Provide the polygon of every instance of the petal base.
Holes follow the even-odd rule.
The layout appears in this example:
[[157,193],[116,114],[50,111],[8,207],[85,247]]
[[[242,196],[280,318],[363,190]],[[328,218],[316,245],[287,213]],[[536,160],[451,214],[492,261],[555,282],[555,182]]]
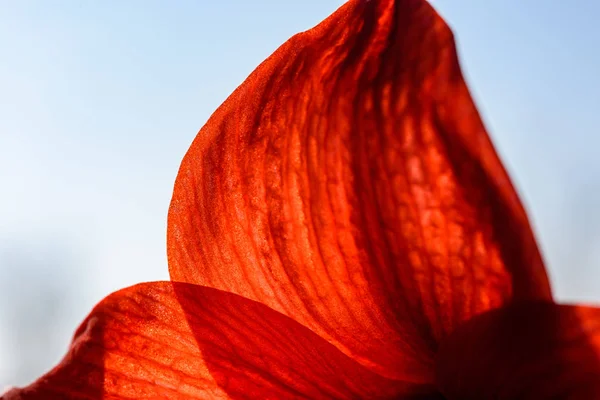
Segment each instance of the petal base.
[[460,328],[441,345],[437,363],[437,376],[438,386],[449,399],[575,399],[579,400],[600,399],[600,308],[559,305],[543,302],[521,304],[489,312],[473,319]]

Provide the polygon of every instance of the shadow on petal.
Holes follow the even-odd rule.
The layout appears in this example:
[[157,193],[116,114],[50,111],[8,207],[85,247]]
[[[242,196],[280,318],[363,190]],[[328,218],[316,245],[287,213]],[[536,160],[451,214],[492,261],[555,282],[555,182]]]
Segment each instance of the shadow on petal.
[[436,392],[432,387],[387,379],[371,371],[342,353],[337,348],[294,320],[260,303],[218,290],[176,283],[174,287],[207,366],[218,385],[233,399],[271,398],[276,399],[297,398],[325,399],[336,398],[395,398],[400,395],[410,398],[423,398]]

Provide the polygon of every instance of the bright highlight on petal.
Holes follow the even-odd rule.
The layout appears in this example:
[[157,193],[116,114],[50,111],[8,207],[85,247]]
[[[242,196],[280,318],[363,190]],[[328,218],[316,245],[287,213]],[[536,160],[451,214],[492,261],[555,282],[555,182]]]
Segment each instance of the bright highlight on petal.
[[439,340],[472,316],[516,299],[551,299],[543,264],[523,209],[485,131],[460,72],[451,30],[425,0],[352,0],[314,29],[294,36],[254,71],[202,128],[185,157],[176,182],[168,223],[168,248],[171,279],[210,286],[259,301],[305,325],[372,370],[389,377],[418,383],[433,380],[433,356]]
[[122,399],[167,398],[186,399],[209,398],[227,398],[212,377],[203,361],[196,340],[185,319],[170,282],[159,282],[139,285],[124,289],[105,298],[91,313],[77,330],[68,354],[57,367],[28,387],[10,392],[4,399],[92,399],[115,398]]

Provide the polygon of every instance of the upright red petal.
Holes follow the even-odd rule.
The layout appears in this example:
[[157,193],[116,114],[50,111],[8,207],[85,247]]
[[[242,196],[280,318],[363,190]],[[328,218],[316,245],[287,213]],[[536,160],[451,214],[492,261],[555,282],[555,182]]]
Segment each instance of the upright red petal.
[[[65,359],[53,370],[27,388],[14,390],[3,396],[1,400],[58,399],[281,399],[423,398],[434,393],[432,388],[387,379],[368,370],[295,321],[259,303],[219,290],[181,283],[156,282],[129,287],[110,296],[99,304],[81,326]],[[190,314],[189,324],[180,305]]]
[[507,400],[520,399],[524,400],[553,399],[585,400],[600,399],[600,308],[577,306],[567,306],[541,303],[527,303],[492,311],[477,317],[460,328],[442,345],[438,358],[437,377],[439,386],[448,399],[466,400],[473,399]]
[[548,281],[527,217],[486,133],[461,74],[451,30],[425,0],[352,0],[316,27],[293,37],[257,68],[212,116],[196,137],[182,163],[175,186],[168,222],[168,250],[171,279],[205,285],[255,299],[302,323],[368,367],[387,376],[419,382],[432,381],[433,357],[437,340],[474,315],[514,299],[551,299]]

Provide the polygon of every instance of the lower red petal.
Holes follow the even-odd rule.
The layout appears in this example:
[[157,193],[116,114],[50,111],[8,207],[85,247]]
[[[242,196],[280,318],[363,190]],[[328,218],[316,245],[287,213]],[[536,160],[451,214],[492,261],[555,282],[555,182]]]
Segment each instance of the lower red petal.
[[482,314],[460,328],[442,344],[438,357],[437,372],[438,385],[444,394],[451,399],[600,399],[600,308],[559,305],[548,303],[526,303]]
[[431,387],[418,386],[381,377],[362,366],[308,329],[289,318],[259,303],[219,290],[183,283],[158,282],[137,285],[112,294],[98,305],[78,330],[68,354],[58,366],[28,387],[14,390],[4,395],[1,399],[150,399],[162,398],[177,399],[284,399],[307,398],[316,399],[345,398],[423,398],[432,393]]

